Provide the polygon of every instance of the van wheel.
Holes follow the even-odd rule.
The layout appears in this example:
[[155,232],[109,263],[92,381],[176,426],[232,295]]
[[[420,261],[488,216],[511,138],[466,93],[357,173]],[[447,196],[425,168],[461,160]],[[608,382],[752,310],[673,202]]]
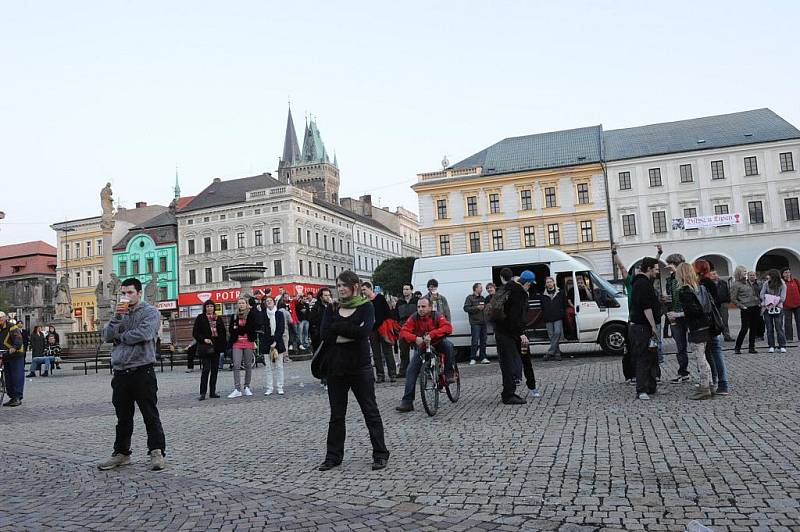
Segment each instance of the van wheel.
[[623,324],[611,324],[603,329],[599,342],[605,354],[615,356],[620,356],[624,354],[627,330]]

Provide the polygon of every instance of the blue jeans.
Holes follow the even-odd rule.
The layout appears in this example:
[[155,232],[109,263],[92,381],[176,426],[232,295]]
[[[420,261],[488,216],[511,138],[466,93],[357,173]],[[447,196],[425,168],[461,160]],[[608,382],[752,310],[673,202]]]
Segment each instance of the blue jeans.
[[477,362],[482,359],[486,359],[487,328],[486,324],[471,324],[471,337],[472,341],[471,346],[471,359]]
[[310,346],[309,330],[310,324],[308,320],[304,320],[299,323],[299,332],[298,330],[299,342],[304,346]]
[[55,356],[42,356],[40,357],[33,357],[31,361],[30,368],[30,373],[34,373],[40,366],[44,365],[44,372],[50,373],[51,369],[51,365],[55,363]]
[[546,327],[550,344],[546,354],[548,356],[560,355],[560,347],[559,345],[563,335],[563,320],[558,320],[553,322],[546,322]]
[[[400,403],[405,405],[413,403],[415,395],[415,390],[422,364],[422,360],[419,349],[415,348],[407,369],[404,393]],[[454,351],[452,343],[444,338],[434,345],[434,347],[438,353],[446,353],[445,370],[448,374],[452,372],[453,368]]]
[[25,355],[7,356],[4,358],[4,362],[6,385],[6,393],[10,398],[15,399],[22,400],[25,381]]
[[679,366],[678,373],[679,376],[687,376],[691,373],[688,370],[688,366],[689,362],[687,349],[688,331],[686,324],[685,318],[678,318],[675,322],[671,324],[671,332],[676,344],[677,352],[677,358]]
[[[767,339],[769,347],[779,347],[784,348],[786,344],[784,317],[785,312],[783,311],[779,314],[770,314],[765,311],[764,315],[766,326]],[[775,337],[777,332],[777,344],[776,346]]]
[[709,341],[709,345],[714,363],[714,369],[717,384],[727,386],[728,382],[728,378],[725,357],[722,350],[721,335],[717,335],[712,337]]

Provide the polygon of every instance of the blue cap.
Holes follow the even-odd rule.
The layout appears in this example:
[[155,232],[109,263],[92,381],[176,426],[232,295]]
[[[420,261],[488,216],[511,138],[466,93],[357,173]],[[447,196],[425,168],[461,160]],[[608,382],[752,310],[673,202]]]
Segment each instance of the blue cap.
[[536,279],[535,274],[529,270],[525,270],[521,273],[520,277],[520,281],[523,283],[528,283],[526,282],[534,283]]

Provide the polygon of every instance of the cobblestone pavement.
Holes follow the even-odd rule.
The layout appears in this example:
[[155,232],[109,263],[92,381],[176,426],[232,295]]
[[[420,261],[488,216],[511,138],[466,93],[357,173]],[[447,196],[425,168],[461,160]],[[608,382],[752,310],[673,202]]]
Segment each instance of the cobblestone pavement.
[[[378,385],[378,398],[392,455],[387,470],[373,473],[367,433],[355,402],[351,398],[345,461],[341,468],[322,473],[315,470],[323,457],[328,413],[327,396],[309,375],[307,362],[288,363],[287,395],[265,397],[263,367],[254,374],[254,397],[196,401],[199,372],[158,372],[162,418],[166,433],[168,468],[161,473],[147,470],[144,427],[137,416],[132,466],[100,473],[93,465],[110,454],[115,421],[110,400],[109,375],[58,374],[54,377],[27,380],[23,407],[0,409],[0,530],[76,529],[87,530],[277,529],[338,530],[588,530],[611,529],[682,530],[692,518],[717,530],[800,530],[800,417],[796,392],[800,367],[800,350],[794,343],[788,354],[734,355],[726,343],[733,395],[700,402],[687,401],[692,386],[663,383],[651,402],[634,401],[634,389],[622,382],[620,359],[582,353],[559,362],[534,362],[543,396],[521,407],[499,404],[499,365],[463,366],[462,400],[452,405],[445,397],[437,416],[429,419],[417,401],[417,411],[402,415],[393,411],[402,393],[402,383]],[[230,371],[220,373],[220,393],[227,394],[233,383]],[[673,354],[663,368],[665,377],[672,377],[677,369]]]

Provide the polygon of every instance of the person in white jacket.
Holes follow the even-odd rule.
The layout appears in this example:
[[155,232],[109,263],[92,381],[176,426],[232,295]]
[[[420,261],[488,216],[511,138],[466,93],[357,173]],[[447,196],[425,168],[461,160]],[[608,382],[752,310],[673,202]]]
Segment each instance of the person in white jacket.
[[265,395],[271,395],[276,388],[278,395],[284,395],[284,372],[283,363],[286,352],[286,326],[285,311],[278,310],[272,297],[268,296],[265,299],[266,313],[265,333],[263,339],[262,351],[265,363],[266,387]]

